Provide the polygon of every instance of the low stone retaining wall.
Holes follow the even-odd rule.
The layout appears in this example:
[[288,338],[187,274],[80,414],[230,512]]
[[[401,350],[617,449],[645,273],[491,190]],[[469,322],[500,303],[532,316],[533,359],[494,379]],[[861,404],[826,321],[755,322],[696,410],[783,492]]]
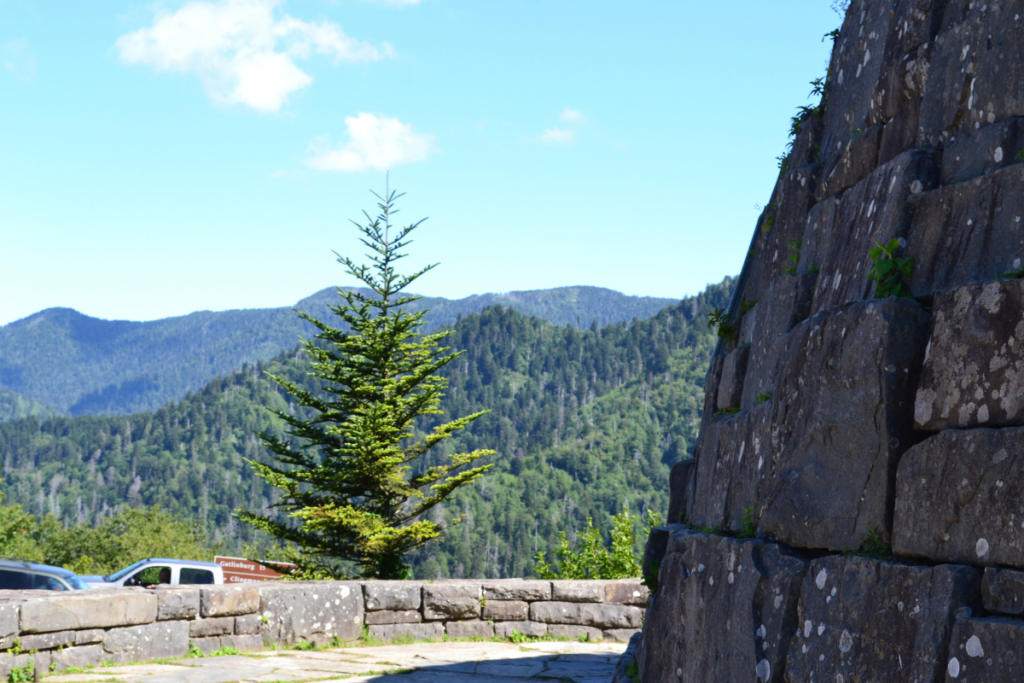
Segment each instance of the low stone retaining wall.
[[0,591],[0,674],[5,680],[13,668],[32,665],[42,671],[59,671],[73,667],[186,656],[192,643],[205,653],[227,647],[248,651],[303,642],[318,645],[361,638],[365,626],[370,637],[386,641],[401,637],[422,640],[524,636],[626,641],[642,626],[649,591],[636,580],[610,581],[535,581],[513,579],[507,580],[412,582],[271,582],[242,585],[110,589],[56,593],[45,591]]

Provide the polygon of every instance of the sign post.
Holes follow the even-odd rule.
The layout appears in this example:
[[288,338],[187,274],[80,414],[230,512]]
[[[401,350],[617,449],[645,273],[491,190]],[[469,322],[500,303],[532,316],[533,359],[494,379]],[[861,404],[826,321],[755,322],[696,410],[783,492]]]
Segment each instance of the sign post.
[[252,583],[279,579],[285,574],[275,568],[294,570],[298,566],[291,563],[258,561],[241,558],[221,556],[216,556],[213,561],[222,567],[226,584],[235,583]]

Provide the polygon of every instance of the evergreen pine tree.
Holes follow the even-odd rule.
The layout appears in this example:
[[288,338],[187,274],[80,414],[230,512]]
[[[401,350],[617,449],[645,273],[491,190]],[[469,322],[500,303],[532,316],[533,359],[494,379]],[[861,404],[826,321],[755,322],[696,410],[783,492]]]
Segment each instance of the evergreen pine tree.
[[489,411],[482,411],[444,423],[419,439],[413,432],[419,418],[442,413],[438,406],[448,381],[437,372],[460,355],[438,345],[450,332],[421,335],[415,330],[424,324],[425,311],[411,312],[402,309],[419,298],[402,292],[436,264],[409,275],[396,274],[395,265],[422,220],[393,232],[391,221],[399,194],[387,189],[384,196],[376,194],[380,214],[373,220],[365,211],[366,225],[352,221],[362,233],[361,240],[370,250],[371,265],[360,265],[338,254],[338,261],[373,294],[338,288],[344,303],[330,308],[348,328],[344,330],[300,312],[319,332],[302,346],[311,360],[311,375],[322,382],[323,392],[308,391],[279,376],[270,376],[313,416],[308,420],[284,411],[274,411],[287,424],[292,440],[263,433],[259,435],[278,461],[272,465],[248,461],[258,475],[283,493],[277,505],[295,521],[286,524],[263,514],[238,509],[236,516],[268,534],[298,546],[304,555],[300,563],[340,576],[342,562],[355,563],[363,577],[386,579],[409,578],[409,569],[402,556],[442,535],[445,527],[422,516],[460,487],[481,477],[492,465],[467,469],[463,467],[495,452],[487,449],[448,455],[439,466],[423,467],[412,477],[411,464],[424,458],[430,450]]

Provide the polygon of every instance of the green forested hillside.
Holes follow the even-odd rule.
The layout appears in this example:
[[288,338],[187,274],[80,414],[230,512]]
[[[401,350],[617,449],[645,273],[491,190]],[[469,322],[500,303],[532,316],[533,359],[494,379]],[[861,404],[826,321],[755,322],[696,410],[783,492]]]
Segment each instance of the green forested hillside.
[[[499,306],[458,319],[449,345],[468,352],[447,368],[451,386],[442,406],[448,418],[488,407],[493,413],[477,421],[450,446],[457,449],[496,448],[493,473],[432,513],[444,518],[464,513],[469,521],[445,540],[413,556],[416,576],[519,576],[531,574],[533,554],[555,544],[558,531],[580,529],[588,516],[604,527],[625,501],[634,512],[666,509],[668,466],[691,448],[698,426],[704,376],[714,340],[706,325],[705,313],[726,304],[733,284],[728,280],[644,320],[582,329],[557,325]],[[0,424],[0,446],[9,503],[20,503],[37,515],[52,513],[69,522],[99,520],[124,505],[155,505],[206,525],[210,540],[233,544],[252,539],[250,528],[239,525],[229,514],[236,508],[266,509],[274,502],[273,493],[252,475],[242,458],[267,458],[255,431],[279,432],[280,425],[264,408],[295,409],[263,373],[268,369],[310,386],[303,356],[292,353],[269,362],[250,365],[152,413],[116,417],[30,418]]]
[[42,404],[14,393],[0,390],[0,421],[13,420],[31,416],[44,417],[56,414],[53,410]]
[[[180,400],[188,390],[198,390],[215,376],[228,373],[248,362],[267,361],[298,343],[298,337],[312,334],[312,328],[299,319],[291,308],[257,309],[214,312],[203,311],[180,317],[144,322],[98,320],[70,309],[48,309],[0,328],[0,391],[12,392],[50,408],[54,412],[74,415],[121,414],[155,410],[169,401]],[[648,297],[632,297],[597,287],[567,287],[556,289],[479,295],[457,300],[425,297],[415,305],[432,309],[428,324],[434,328],[454,324],[459,316],[478,312],[494,304],[505,305],[560,325],[571,324],[585,327],[595,320],[601,325],[651,316],[674,300]],[[296,307],[317,316],[330,316],[328,305],[339,303],[336,290],[329,287],[297,303]],[[5,412],[0,398],[0,421],[15,416],[13,409]]]

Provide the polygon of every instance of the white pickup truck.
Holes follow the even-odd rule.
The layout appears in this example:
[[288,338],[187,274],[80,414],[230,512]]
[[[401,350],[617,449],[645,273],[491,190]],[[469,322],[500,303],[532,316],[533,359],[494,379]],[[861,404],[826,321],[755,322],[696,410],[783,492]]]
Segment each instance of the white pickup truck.
[[135,563],[123,569],[106,576],[80,576],[82,580],[92,588],[105,588],[125,586],[140,586],[145,587],[163,584],[176,585],[224,584],[224,573],[220,565],[208,562],[160,558],[148,558]]

